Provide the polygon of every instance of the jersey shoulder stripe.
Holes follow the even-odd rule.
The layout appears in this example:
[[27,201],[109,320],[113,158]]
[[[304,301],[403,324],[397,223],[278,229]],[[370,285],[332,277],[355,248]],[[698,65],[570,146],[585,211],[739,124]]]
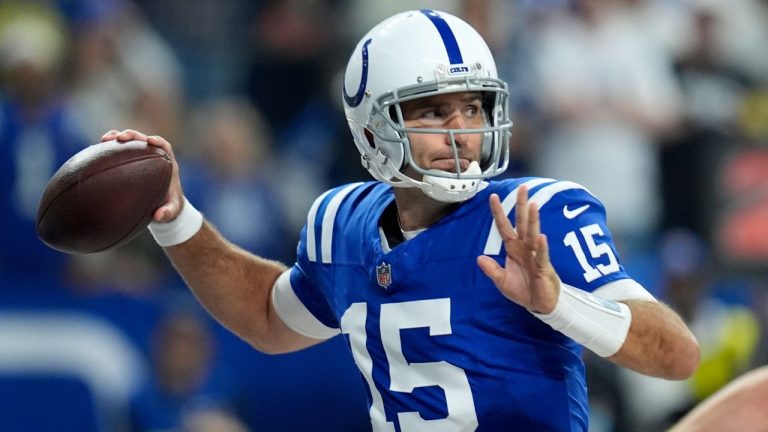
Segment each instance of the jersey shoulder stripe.
[[317,233],[320,232],[320,258],[322,263],[332,263],[333,231],[335,223],[336,215],[344,199],[354,190],[365,183],[357,182],[329,190],[316,199],[309,211],[307,218],[306,243],[307,251],[307,257],[310,262],[316,262],[318,259],[317,246]]
[[[509,215],[514,208],[516,203],[516,199],[518,191],[521,186],[526,186],[530,191],[541,185],[554,182],[554,179],[544,178],[535,178],[524,182],[517,186],[504,197],[500,197],[505,214]],[[497,227],[495,220],[493,220],[491,225],[485,245],[483,254],[488,255],[495,255],[500,253],[502,244],[502,240]]]
[[584,191],[590,195],[594,196],[590,191],[580,184],[569,181],[558,181],[542,188],[533,195],[530,200],[531,203],[536,203],[540,209],[552,199],[558,193],[569,190],[580,190]]
[[[533,190],[537,187],[542,186],[530,195],[529,202],[537,204],[538,208],[541,209],[557,194],[564,191],[573,190],[581,190],[593,196],[584,186],[570,181],[556,181],[552,179],[542,178],[536,178],[524,182],[520,185],[512,190],[502,201],[502,206],[509,217],[516,204],[517,191],[521,185],[527,186],[529,190]],[[502,246],[502,240],[494,220],[491,226],[484,250],[484,255],[500,255]]]
[[306,242],[307,256],[310,261],[317,261],[317,254],[315,236],[315,221],[318,210],[324,199],[334,190],[328,190],[317,198],[312,205],[308,213],[306,227]]

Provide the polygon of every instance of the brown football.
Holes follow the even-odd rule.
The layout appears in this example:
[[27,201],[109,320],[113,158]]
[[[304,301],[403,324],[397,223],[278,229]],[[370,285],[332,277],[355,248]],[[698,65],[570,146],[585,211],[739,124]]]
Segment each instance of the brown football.
[[160,148],[138,141],[123,143],[111,141],[92,145],[79,152],[62,165],[50,180],[39,204],[37,216],[37,232],[40,239],[54,249],[68,253],[93,253],[117,247],[129,241],[142,231],[151,220],[152,215],[165,198],[171,181],[172,163],[167,154]]

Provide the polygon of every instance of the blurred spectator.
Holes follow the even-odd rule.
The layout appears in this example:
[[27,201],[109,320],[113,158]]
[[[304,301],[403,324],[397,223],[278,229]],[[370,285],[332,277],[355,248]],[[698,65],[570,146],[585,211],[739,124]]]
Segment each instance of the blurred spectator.
[[548,21],[540,33],[532,50],[538,76],[538,103],[545,116],[544,138],[533,154],[532,171],[539,175],[570,180],[582,184],[602,200],[612,215],[609,224],[626,261],[636,251],[646,248],[656,229],[660,214],[658,182],[658,139],[676,129],[680,111],[679,89],[672,73],[672,66],[667,50],[656,43],[631,18],[626,5],[618,0],[578,0],[573,2],[570,13]]
[[[368,0],[356,0],[347,3],[344,17],[343,36],[352,43],[349,49],[353,48],[358,39],[380,21],[398,12],[413,9],[432,9],[444,11],[459,16],[463,0],[421,0],[416,3],[409,0],[392,0],[388,1]],[[477,3],[484,3],[485,0],[481,0]]]
[[296,116],[309,101],[324,93],[335,65],[341,63],[336,48],[338,22],[333,7],[334,0],[313,1],[301,0],[277,0],[266,3],[254,21],[255,41],[252,67],[248,79],[248,92],[254,103],[264,114],[268,122],[277,132],[277,136],[291,124]]
[[670,58],[677,58],[691,46],[691,39],[693,35],[691,18],[692,8],[691,1],[649,0],[618,0],[626,6],[627,17],[651,39],[658,48],[664,50]]
[[216,368],[215,342],[206,317],[190,307],[182,310],[171,310],[154,331],[150,354],[153,373],[153,378],[141,392],[134,398],[131,408],[131,418],[134,431],[180,430],[184,424],[202,413],[212,413],[227,408],[232,402],[232,389],[228,387],[229,379],[223,375],[221,368]]
[[718,171],[724,157],[738,143],[743,141],[743,135],[739,132],[737,120],[744,97],[754,84],[746,74],[728,64],[717,46],[718,34],[722,32],[722,21],[705,8],[692,9],[691,19],[693,31],[691,43],[682,53],[675,66],[683,97],[683,129],[669,141],[669,145],[663,148],[661,160],[663,192],[665,213],[664,222],[665,227],[685,227],[705,236],[709,236],[715,214],[712,207],[712,192],[717,189],[716,180],[718,176],[712,174]]
[[332,181],[341,178],[348,180],[347,173],[359,166],[359,159],[352,157],[357,154],[340,110],[341,79],[335,75],[348,58],[341,58],[347,51],[339,48],[341,31],[346,27],[340,12],[341,6],[348,3],[337,0],[310,1],[304,0],[277,0],[265,3],[253,21],[254,33],[247,93],[251,101],[262,114],[273,131],[277,164],[282,168],[277,170],[279,194],[284,197],[292,232],[297,232],[306,220],[304,216],[315,196],[325,190]]
[[203,104],[191,116],[192,131],[188,140],[187,156],[197,163],[185,165],[191,167],[182,171],[185,187],[196,204],[226,237],[240,246],[253,252],[278,259],[289,261],[293,259],[298,237],[294,242],[286,240],[286,216],[278,182],[281,166],[275,162],[270,131],[258,111],[246,101],[241,99],[219,99]]
[[[211,98],[244,93],[248,83],[248,66],[253,60],[248,51],[251,41],[249,26],[265,0],[195,0],[194,4],[186,0],[134,0],[146,14],[149,21],[172,47],[181,64],[181,73],[184,93],[189,103],[196,104]],[[279,29],[280,34],[287,31]],[[146,66],[141,63],[137,66]]]
[[738,70],[745,74],[753,80],[765,83],[768,78],[768,56],[762,55],[768,40],[768,4],[762,0],[733,0],[726,2],[715,0],[690,0],[696,8],[714,16],[719,24],[715,37],[715,49],[718,55],[730,67]]
[[[505,15],[511,17],[506,40],[499,43],[499,54],[496,58],[500,76],[504,77],[509,87],[510,97],[510,105],[514,126],[511,131],[510,147],[511,157],[510,166],[504,176],[519,177],[531,174],[530,162],[537,151],[542,132],[540,123],[543,116],[536,93],[539,86],[537,72],[533,61],[538,41],[552,20],[556,19],[566,9],[568,0],[531,0],[512,3],[505,3],[507,8],[513,7]],[[494,3],[494,12],[490,16],[499,16],[495,11],[497,7]]]
[[37,238],[35,224],[38,203],[48,181],[61,164],[89,143],[74,118],[72,106],[62,91],[61,78],[63,59],[68,56],[67,32],[59,16],[53,11],[37,4],[7,1],[0,4],[0,78],[2,85],[0,96],[0,206],[3,210],[0,214],[0,273],[6,281],[22,282],[27,287],[43,280],[50,285],[56,284],[65,264],[65,256],[48,248]]
[[76,112],[82,124],[87,125],[87,133],[93,143],[104,133],[111,129],[136,128],[173,139],[177,134],[182,94],[181,70],[177,60],[170,48],[148,24],[141,12],[128,0],[57,0],[57,4],[67,20],[73,34],[74,52],[69,65],[69,89],[75,102]]

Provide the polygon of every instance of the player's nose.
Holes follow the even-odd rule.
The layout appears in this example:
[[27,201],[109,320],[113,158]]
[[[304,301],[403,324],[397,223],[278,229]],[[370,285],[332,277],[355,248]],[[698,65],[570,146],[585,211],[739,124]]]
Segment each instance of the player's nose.
[[454,129],[452,130],[461,129],[465,129],[467,126],[465,118],[459,110],[454,110],[445,120],[445,127],[448,129]]
[[468,145],[471,134],[461,133],[462,128],[456,127],[458,128],[449,128],[450,132],[445,134],[445,145],[451,146],[455,143],[456,146],[460,148]]

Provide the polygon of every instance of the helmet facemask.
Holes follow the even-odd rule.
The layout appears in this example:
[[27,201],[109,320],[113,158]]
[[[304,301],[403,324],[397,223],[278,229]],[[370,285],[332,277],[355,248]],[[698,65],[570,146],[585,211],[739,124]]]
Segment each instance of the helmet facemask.
[[[452,202],[464,201],[474,195],[479,189],[481,180],[495,176],[505,171],[509,162],[509,131],[511,124],[506,108],[508,94],[505,82],[492,78],[477,78],[466,76],[396,89],[382,95],[373,102],[371,120],[367,128],[374,144],[369,150],[395,149],[393,153],[403,155],[397,158],[386,157],[386,168],[379,179],[398,187],[418,187],[429,196],[439,201]],[[465,129],[406,127],[401,104],[416,99],[442,94],[460,92],[476,92],[481,94],[482,104],[483,126],[479,128]],[[450,137],[455,166],[452,172],[420,166],[414,158],[409,134],[442,134]],[[481,159],[470,164],[469,168],[462,171],[456,135],[482,134]],[[419,176],[408,175],[406,171],[410,166]],[[382,161],[382,155],[373,155]]]

